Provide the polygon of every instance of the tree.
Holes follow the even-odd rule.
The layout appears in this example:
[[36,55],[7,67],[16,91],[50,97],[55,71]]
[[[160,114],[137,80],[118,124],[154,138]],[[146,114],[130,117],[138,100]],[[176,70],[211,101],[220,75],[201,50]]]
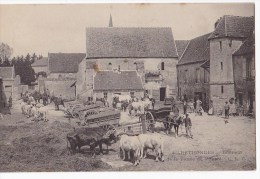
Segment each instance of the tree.
[[13,50],[8,44],[0,43],[0,62],[4,62],[6,59],[10,59],[11,55],[13,51]]

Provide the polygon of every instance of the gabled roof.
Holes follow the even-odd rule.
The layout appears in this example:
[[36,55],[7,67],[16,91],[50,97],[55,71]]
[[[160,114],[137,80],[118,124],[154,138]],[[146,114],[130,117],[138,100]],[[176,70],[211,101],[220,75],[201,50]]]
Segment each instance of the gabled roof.
[[203,35],[193,39],[189,41],[189,43],[181,58],[178,63],[178,65],[193,63],[197,62],[201,62],[206,61],[210,59],[210,44],[208,40],[208,36],[209,37],[211,33],[210,33]]
[[250,37],[245,40],[238,50],[237,50],[232,54],[236,56],[237,54],[237,56],[240,55],[251,54],[249,53],[254,54],[255,52],[255,37],[254,32]]
[[142,90],[144,89],[143,86],[141,79],[140,75],[139,77],[136,71],[122,71],[118,72],[114,71],[99,71],[94,78],[94,91],[98,91],[115,90]]
[[48,58],[47,57],[43,57],[43,58],[36,60],[35,61],[35,62],[30,65],[33,67],[43,67],[48,66]]
[[188,44],[189,44],[189,40],[175,40],[177,50],[179,59],[180,59]]
[[87,58],[169,58],[178,57],[177,54],[171,28],[125,28],[110,27],[106,28],[86,28],[86,46]]
[[0,76],[3,80],[6,79],[13,79],[15,76],[14,71],[14,67],[0,67]]
[[78,70],[78,66],[81,61],[86,57],[86,54],[84,53],[49,53],[48,55],[49,67],[49,71],[52,73],[76,73]]
[[239,38],[244,38],[249,37],[252,32],[253,31],[255,26],[254,25],[255,21],[254,17],[233,16],[229,15],[224,15],[219,21],[214,31],[210,37],[209,38],[209,39],[226,37]]

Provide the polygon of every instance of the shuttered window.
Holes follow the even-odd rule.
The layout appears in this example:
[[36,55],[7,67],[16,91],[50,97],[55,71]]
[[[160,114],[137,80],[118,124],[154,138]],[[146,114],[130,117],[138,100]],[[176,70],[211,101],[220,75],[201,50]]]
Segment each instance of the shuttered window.
[[[247,76],[245,75],[247,75],[246,70],[246,59],[243,58],[242,60],[243,64],[242,65],[243,75],[243,79],[246,79]],[[242,57],[241,56],[241,58],[242,58]]]

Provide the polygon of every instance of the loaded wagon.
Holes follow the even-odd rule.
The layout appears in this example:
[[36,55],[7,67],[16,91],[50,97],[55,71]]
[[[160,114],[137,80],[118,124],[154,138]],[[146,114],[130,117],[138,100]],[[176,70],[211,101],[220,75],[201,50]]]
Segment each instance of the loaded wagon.
[[147,130],[152,130],[152,132],[156,122],[162,122],[164,125],[166,129],[167,125],[167,122],[168,124],[167,117],[170,115],[171,109],[170,107],[162,107],[164,108],[155,109],[157,110],[151,109],[147,109],[146,112],[145,118]]

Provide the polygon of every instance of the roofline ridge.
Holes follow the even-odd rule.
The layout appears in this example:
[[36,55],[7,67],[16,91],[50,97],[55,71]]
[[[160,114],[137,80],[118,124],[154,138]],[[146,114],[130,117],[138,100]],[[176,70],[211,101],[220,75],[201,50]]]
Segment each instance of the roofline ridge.
[[182,54],[179,61],[180,62],[187,49],[190,44],[190,41],[192,40],[190,40],[185,48],[185,49]]

